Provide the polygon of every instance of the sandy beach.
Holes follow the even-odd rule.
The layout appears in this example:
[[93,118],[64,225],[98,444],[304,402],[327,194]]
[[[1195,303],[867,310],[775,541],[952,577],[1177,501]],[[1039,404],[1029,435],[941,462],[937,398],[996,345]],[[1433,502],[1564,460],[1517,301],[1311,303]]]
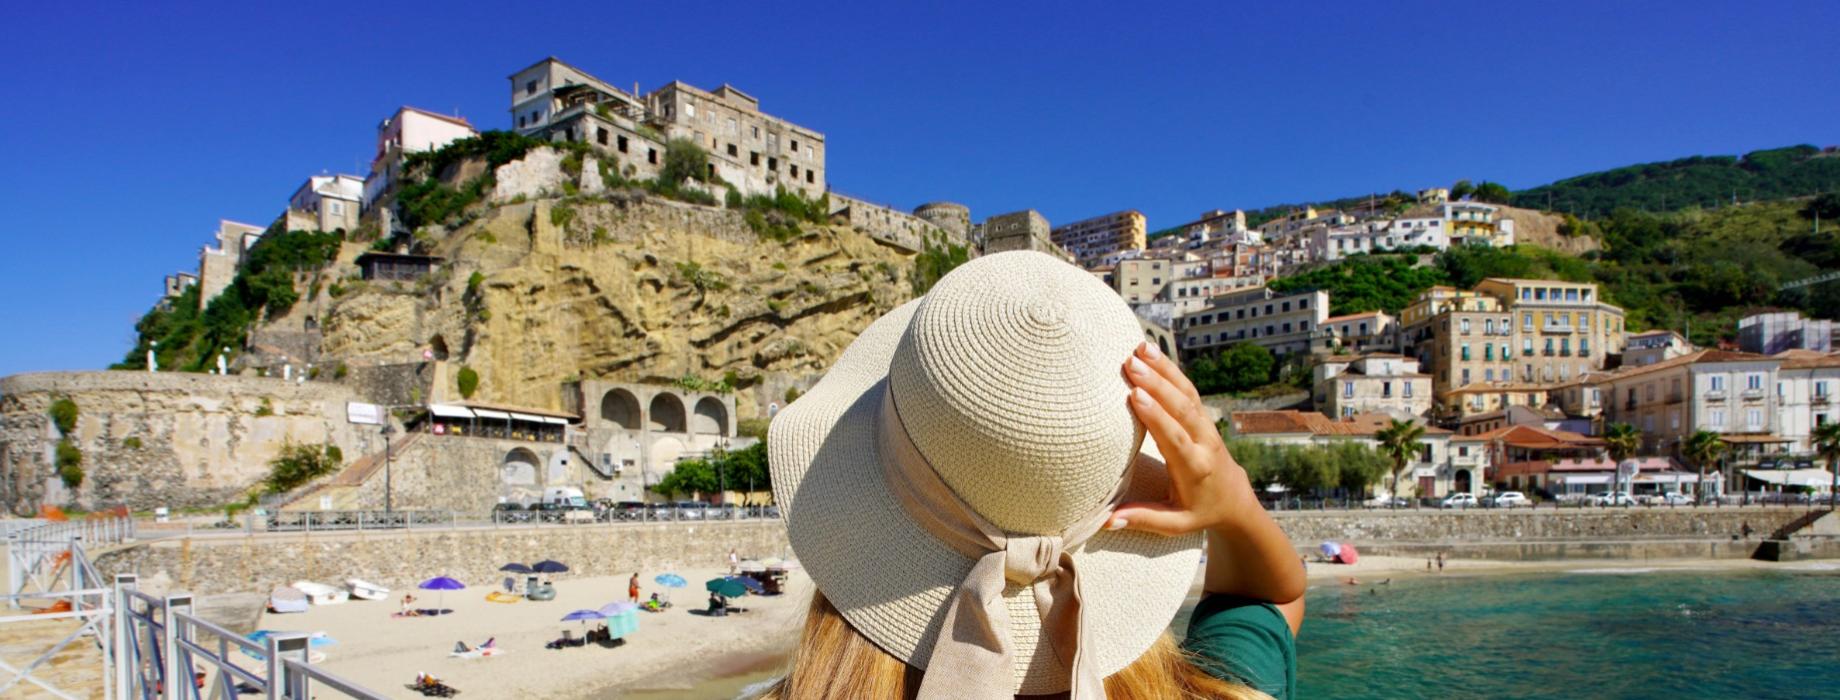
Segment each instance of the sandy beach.
[[[794,640],[810,600],[810,579],[800,571],[792,572],[784,596],[745,596],[732,603],[749,611],[721,618],[692,614],[707,606],[702,582],[726,573],[726,569],[677,569],[691,585],[670,591],[651,582],[658,571],[641,571],[642,599],[655,591],[670,594],[675,606],[661,613],[640,613],[639,628],[615,649],[591,645],[550,651],[543,646],[569,628],[579,637],[584,623],[559,621],[566,613],[626,600],[627,577],[552,577],[558,594],[554,601],[495,603],[484,598],[499,582],[468,582],[468,589],[449,592],[413,591],[423,608],[438,604],[455,612],[437,617],[393,618],[402,591],[393,591],[390,601],[360,601],[311,608],[307,613],[281,615],[262,613],[260,629],[327,633],[337,643],[317,650],[326,654],[323,668],[394,698],[421,698],[406,687],[420,671],[432,674],[471,698],[551,697],[556,698],[617,697],[620,690],[688,687],[699,680],[740,672],[783,655]],[[493,658],[459,659],[448,656],[458,640],[474,646],[494,636],[504,653]]]

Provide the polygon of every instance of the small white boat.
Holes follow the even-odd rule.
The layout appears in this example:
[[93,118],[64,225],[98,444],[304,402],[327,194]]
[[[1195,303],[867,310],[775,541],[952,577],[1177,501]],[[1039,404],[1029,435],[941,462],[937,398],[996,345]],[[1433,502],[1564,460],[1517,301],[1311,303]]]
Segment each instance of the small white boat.
[[350,578],[345,581],[351,597],[360,599],[373,601],[386,599],[390,593],[390,589],[355,578]]
[[291,587],[281,586],[273,589],[269,598],[268,609],[275,613],[305,613],[308,608],[308,598],[303,592]]
[[345,590],[326,585],[303,580],[294,582],[291,586],[305,595],[312,605],[327,605],[345,603],[349,598],[349,593]]

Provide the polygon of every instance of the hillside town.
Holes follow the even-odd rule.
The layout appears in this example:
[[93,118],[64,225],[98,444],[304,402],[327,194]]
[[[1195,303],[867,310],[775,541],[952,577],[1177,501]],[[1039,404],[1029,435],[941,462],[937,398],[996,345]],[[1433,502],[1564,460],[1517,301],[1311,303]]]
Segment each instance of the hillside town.
[[[1337,308],[1331,291],[1273,284],[1344,260],[1389,255],[1424,265],[1453,248],[1516,246],[1518,227],[1546,216],[1434,187],[1342,209],[1304,206],[1259,222],[1242,209],[1210,209],[1190,221],[1155,229],[1139,210],[1117,211],[1055,226],[1033,208],[974,219],[965,205],[936,200],[905,211],[834,190],[823,132],[762,111],[762,100],[730,84],[707,90],[676,80],[649,92],[625,89],[552,56],[509,74],[508,132],[582,155],[611,183],[660,178],[672,148],[689,143],[707,158],[706,170],[680,184],[737,199],[787,197],[820,203],[831,225],[853,229],[901,256],[958,248],[967,256],[1033,249],[1078,265],[1115,290],[1136,313],[1147,341],[1191,368],[1249,347],[1274,359],[1269,384],[1257,398],[1218,397],[1222,430],[1237,440],[1320,448],[1350,442],[1383,450],[1389,426],[1416,425],[1391,478],[1373,478],[1358,497],[1431,504],[1516,490],[1540,499],[1586,500],[1614,491],[1651,498],[1825,486],[1812,467],[1815,428],[1840,418],[1828,398],[1840,385],[1840,355],[1833,354],[1832,322],[1776,312],[1744,319],[1735,347],[1697,348],[1672,329],[1632,332],[1597,284],[1544,279],[1487,278],[1469,289],[1432,285],[1402,309]],[[352,414],[408,432],[506,440],[478,458],[499,481],[463,498],[528,505],[549,487],[582,488],[588,497],[643,503],[670,496],[655,491],[678,464],[754,445],[737,425],[747,416],[769,417],[797,391],[742,400],[705,387],[582,378],[518,393],[559,399],[487,402],[449,388],[460,368],[444,336],[359,357],[327,352],[319,325],[331,318],[323,311],[253,329],[242,347],[223,347],[204,372],[354,385]],[[269,226],[221,220],[193,270],[166,277],[163,304],[185,300],[201,313],[231,285],[265,235],[319,231],[375,241],[349,261],[361,282],[415,285],[461,262],[434,255],[425,230],[400,203],[414,159],[480,140],[483,132],[466,118],[403,105],[378,123],[369,173],[305,176]],[[374,507],[378,450],[439,451],[430,446],[358,436],[351,445],[366,455],[326,479],[273,500],[280,508]],[[558,154],[500,165],[488,200],[500,206],[598,188],[600,178],[570,180]],[[342,379],[346,373],[421,387],[386,395]],[[1620,424],[1639,434],[1634,452],[1613,450],[1606,436]],[[746,491],[726,488],[706,495],[713,504],[748,499]],[[1689,451],[1697,433],[1713,434],[1721,449]],[[148,348],[144,369],[161,371],[154,347]],[[431,505],[480,508],[449,497]]]

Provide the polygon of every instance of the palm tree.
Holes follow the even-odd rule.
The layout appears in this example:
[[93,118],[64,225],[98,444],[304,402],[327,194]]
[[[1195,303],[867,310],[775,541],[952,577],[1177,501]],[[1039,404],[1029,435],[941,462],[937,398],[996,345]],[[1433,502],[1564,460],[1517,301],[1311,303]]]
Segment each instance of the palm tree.
[[1718,433],[1705,430],[1699,430],[1690,435],[1686,440],[1683,450],[1684,455],[1695,464],[1699,472],[1699,481],[1696,488],[1696,494],[1702,501],[1705,494],[1705,483],[1709,472],[1707,468],[1724,452],[1727,446]]
[[1607,452],[1614,463],[1613,468],[1613,493],[1615,490],[1617,476],[1620,472],[1620,464],[1635,455],[1641,443],[1641,434],[1633,425],[1626,423],[1613,423],[1606,428],[1605,439]]
[[1398,480],[1400,474],[1418,450],[1418,441],[1425,433],[1424,427],[1411,421],[1392,419],[1388,426],[1376,432],[1375,439],[1379,441],[1379,450],[1393,460],[1391,484],[1396,497],[1399,491]]
[[1840,499],[1840,422],[1828,422],[1816,427],[1812,435],[1812,442],[1817,452],[1827,458],[1829,471],[1833,472],[1829,498],[1830,511],[1834,510],[1836,501]]

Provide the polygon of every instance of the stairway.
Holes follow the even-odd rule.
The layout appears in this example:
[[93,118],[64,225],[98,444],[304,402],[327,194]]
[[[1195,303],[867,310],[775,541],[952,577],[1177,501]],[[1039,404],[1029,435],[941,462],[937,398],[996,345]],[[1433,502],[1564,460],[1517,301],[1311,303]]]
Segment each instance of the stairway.
[[279,510],[319,510],[317,498],[321,496],[332,496],[334,510],[352,508],[357,489],[388,463],[386,457],[393,458],[401,455],[426,436],[422,432],[411,432],[390,440],[387,451],[378,451],[365,455],[329,477],[297,490],[280,500],[273,508]]
[[[1802,546],[1798,547],[1794,538],[1799,534],[1811,534],[1804,531],[1813,529],[1816,523],[1827,517],[1840,518],[1829,510],[1811,510],[1777,529],[1761,542],[1752,555],[1752,559],[1764,561],[1779,562],[1791,561],[1806,553],[1807,538],[1803,538]],[[1833,526],[1829,525],[1826,529],[1831,534]]]

